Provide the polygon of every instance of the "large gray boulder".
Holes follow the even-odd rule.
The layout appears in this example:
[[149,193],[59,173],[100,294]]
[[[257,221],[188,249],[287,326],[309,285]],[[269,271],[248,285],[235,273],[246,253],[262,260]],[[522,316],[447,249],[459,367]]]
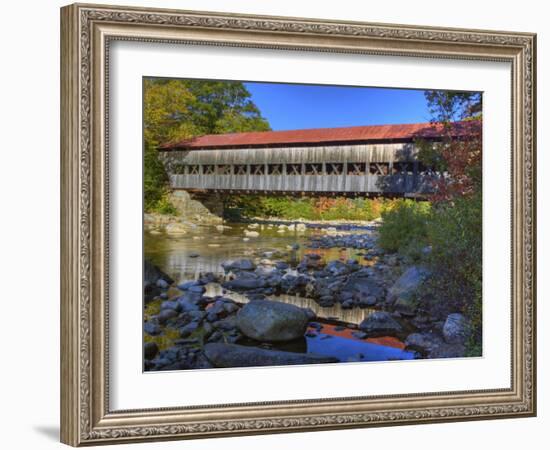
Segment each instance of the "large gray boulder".
[[416,294],[423,282],[430,276],[430,272],[426,269],[421,267],[413,266],[404,272],[388,291],[386,298],[386,302],[394,307],[395,310],[407,315],[413,315],[417,310]]
[[234,344],[216,343],[209,343],[204,346],[204,352],[209,361],[216,367],[242,367],[263,366],[304,364],[327,363],[338,362],[338,359],[321,355],[302,353],[298,353],[265,349]]
[[467,319],[463,315],[459,313],[453,313],[448,315],[445,322],[442,330],[445,341],[450,344],[464,344],[468,337],[469,331],[469,327]]
[[402,332],[402,326],[392,317],[390,313],[383,311],[376,311],[370,315],[360,323],[359,328],[360,330],[365,332],[370,337],[393,335]]
[[237,315],[237,326],[244,335],[250,338],[260,341],[277,342],[293,340],[303,336],[306,330],[308,322],[308,316],[302,309],[294,305],[280,302],[265,300],[257,300],[246,304],[240,310]]

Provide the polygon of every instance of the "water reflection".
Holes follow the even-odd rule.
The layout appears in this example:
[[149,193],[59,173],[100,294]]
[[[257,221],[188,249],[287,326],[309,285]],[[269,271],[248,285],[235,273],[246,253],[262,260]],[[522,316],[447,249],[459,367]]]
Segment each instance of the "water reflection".
[[[339,303],[331,307],[320,307],[313,299],[283,294],[271,297],[270,299],[282,302],[293,304],[302,308],[309,308],[315,313],[318,318],[338,321],[357,325],[376,310],[371,309],[361,309],[357,308],[351,309],[343,309]],[[235,301],[244,304],[249,302],[249,299],[245,296],[236,292],[226,291],[217,283],[209,283],[206,287],[206,292],[205,294],[212,297],[222,295]]]

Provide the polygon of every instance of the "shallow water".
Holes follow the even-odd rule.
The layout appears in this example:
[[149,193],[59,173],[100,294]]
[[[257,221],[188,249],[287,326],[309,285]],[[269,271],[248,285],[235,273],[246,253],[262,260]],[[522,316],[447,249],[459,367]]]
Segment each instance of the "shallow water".
[[[357,249],[308,249],[305,245],[310,237],[324,235],[324,231],[309,228],[302,232],[288,230],[280,234],[276,226],[261,225],[254,229],[247,228],[246,224],[228,223],[229,228],[221,231],[212,226],[198,226],[185,235],[152,234],[144,233],[144,248],[145,258],[157,265],[177,282],[198,278],[201,273],[212,272],[218,274],[223,274],[222,262],[227,260],[252,257],[259,253],[276,250],[282,253],[281,257],[273,257],[272,260],[283,260],[289,262],[301,260],[304,253],[318,253],[326,261],[338,259],[343,260],[356,259],[362,264],[370,264],[362,258]],[[260,235],[256,237],[249,237],[247,241],[243,240],[247,229],[251,231],[257,231]],[[288,248],[295,244],[301,245],[297,251],[293,251]]]

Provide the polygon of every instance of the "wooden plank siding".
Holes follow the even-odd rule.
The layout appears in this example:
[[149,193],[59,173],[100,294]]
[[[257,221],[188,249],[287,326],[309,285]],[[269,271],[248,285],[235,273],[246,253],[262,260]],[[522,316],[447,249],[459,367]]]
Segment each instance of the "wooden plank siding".
[[416,159],[417,150],[412,143],[390,143],[385,144],[329,145],[298,147],[210,149],[179,151],[161,151],[160,156],[170,176],[171,187],[177,189],[217,190],[226,191],[306,192],[383,193],[401,195],[411,193],[425,193],[429,187],[427,176],[419,174]]

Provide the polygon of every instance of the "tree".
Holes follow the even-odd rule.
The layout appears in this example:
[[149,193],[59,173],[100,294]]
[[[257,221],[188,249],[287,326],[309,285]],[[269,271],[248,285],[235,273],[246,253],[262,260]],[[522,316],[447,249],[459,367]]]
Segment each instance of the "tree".
[[251,95],[242,82],[230,81],[188,80],[149,78],[144,80],[144,127],[143,131],[144,145],[144,198],[146,211],[170,212],[170,206],[166,199],[168,191],[168,178],[163,165],[159,159],[157,149],[159,145],[166,142],[192,138],[199,135],[251,131],[262,131],[271,129],[252,100]]
[[[419,159],[428,167],[432,167],[438,175],[432,181],[434,192],[431,197],[431,201],[449,201],[457,197],[470,196],[481,190],[481,122],[482,118],[481,109],[481,94],[476,92],[426,91],[425,95],[432,118],[431,122],[442,134],[442,140],[436,144],[419,139],[417,143],[419,147]],[[461,130],[458,136],[456,130]]]

